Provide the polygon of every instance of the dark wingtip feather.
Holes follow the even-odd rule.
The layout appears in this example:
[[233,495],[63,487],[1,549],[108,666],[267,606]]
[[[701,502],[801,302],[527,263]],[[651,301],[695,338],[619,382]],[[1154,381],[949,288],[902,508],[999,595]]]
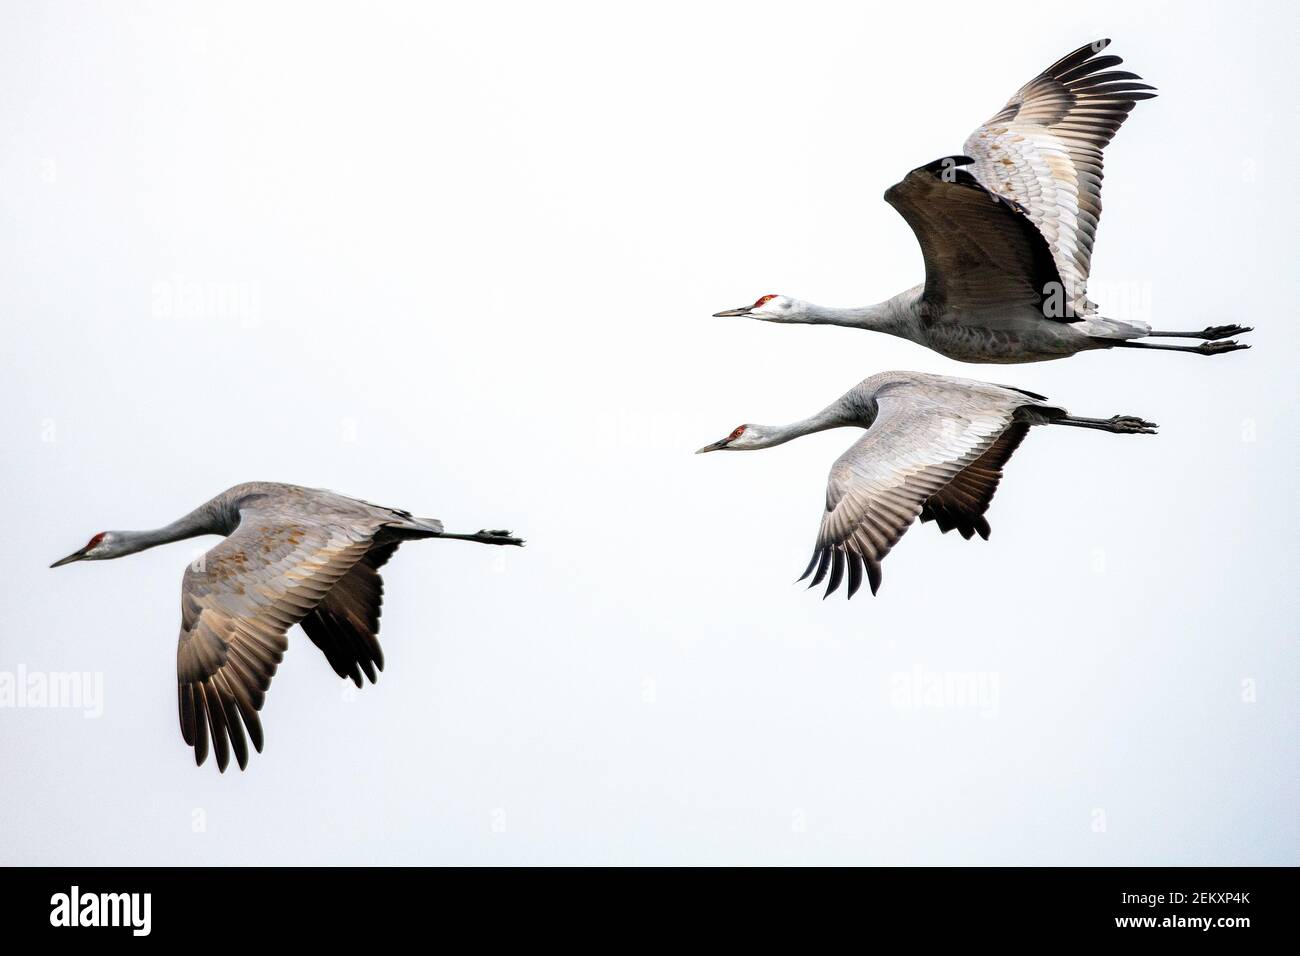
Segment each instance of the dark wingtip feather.
[[1057,80],[1068,85],[1074,81],[1081,79],[1098,71],[1121,65],[1124,61],[1117,55],[1107,55],[1089,59],[1067,70],[1059,71],[1054,75]]
[[871,592],[874,597],[877,594],[882,580],[881,568],[880,563],[869,558],[864,558],[864,562],[866,569]]
[[817,586],[825,577],[830,564],[831,550],[828,548],[823,548],[820,552],[820,558],[816,573],[809,585],[810,588]]
[[812,572],[817,563],[820,556],[820,553],[816,548],[806,569],[800,577],[796,581],[796,583],[800,582],[807,578]]
[[194,746],[195,742],[194,724],[195,724],[194,704],[192,688],[189,684],[178,684],[178,699],[182,737],[185,743],[190,746]]
[[246,769],[249,761],[249,752],[246,738],[239,723],[237,717],[230,725],[232,746],[238,767],[242,771]]
[[847,554],[848,568],[848,582],[846,599],[851,599],[860,587],[863,576],[861,558],[856,552],[850,550]]
[[215,689],[207,684],[199,685],[203,691],[205,704],[210,724],[211,739],[218,766],[219,771],[223,773],[229,764],[230,752],[229,741],[226,735],[225,719],[223,711]]
[[202,766],[207,759],[208,751],[208,743],[205,718],[200,716],[195,726],[196,727],[194,751],[195,761],[196,766]]
[[246,769],[249,755],[246,737],[233,693],[225,686],[218,689],[219,703],[225,715],[224,719],[229,735],[231,747],[235,755],[240,770]]
[[264,739],[263,729],[258,716],[256,712],[243,712],[244,721],[247,728],[250,740],[256,752],[261,753],[263,749]]
[[1050,66],[1039,75],[1047,77],[1058,77],[1063,73],[1072,69],[1085,62],[1108,47],[1111,41],[1107,38],[1088,43],[1068,53]]
[[833,548],[832,553],[832,560],[830,577],[824,599],[836,591],[842,582],[845,568],[844,553],[840,548]]

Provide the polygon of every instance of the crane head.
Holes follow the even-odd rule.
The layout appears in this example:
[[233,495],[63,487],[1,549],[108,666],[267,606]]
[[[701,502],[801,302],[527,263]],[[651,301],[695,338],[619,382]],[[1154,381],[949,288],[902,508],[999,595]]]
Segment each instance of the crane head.
[[798,301],[779,294],[768,294],[760,297],[752,305],[716,312],[713,317],[746,317],[773,322],[784,322],[797,321]]
[[54,568],[81,560],[93,560],[116,556],[111,553],[112,547],[112,538],[109,532],[99,532],[93,536],[84,547],[53,563],[49,567]]
[[765,448],[780,442],[774,440],[774,430],[767,426],[748,424],[743,424],[738,426],[725,438],[697,450],[696,454],[720,450],[748,450]]

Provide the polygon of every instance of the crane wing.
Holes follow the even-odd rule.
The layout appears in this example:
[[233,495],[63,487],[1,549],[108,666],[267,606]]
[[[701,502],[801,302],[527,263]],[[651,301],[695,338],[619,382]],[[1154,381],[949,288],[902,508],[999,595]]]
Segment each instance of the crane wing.
[[196,764],[205,762],[210,737],[220,770],[225,771],[232,748],[242,770],[249,756],[244,726],[256,750],[261,751],[263,736],[258,716],[266,691],[287,646],[286,631],[315,610],[338,583],[368,554],[377,525],[370,523],[347,525],[306,516],[291,518],[259,511],[255,505],[243,507],[238,529],[185,571],[182,586],[182,621],[177,652],[177,668],[180,722],[183,739],[195,750]]
[[398,548],[398,541],[372,549],[339,580],[316,608],[301,621],[302,628],[321,651],[339,676],[351,679],[358,687],[362,686],[362,671],[373,684],[384,665],[383,654],[377,638],[383,598],[383,581],[378,571]]
[[1092,251],[1101,208],[1100,196],[1103,174],[1103,151],[1139,100],[1155,97],[1154,88],[1141,82],[1135,73],[1110,69],[1124,62],[1116,55],[1099,55],[1111,41],[1102,39],[1071,52],[1020,89],[997,114],[972,133],[963,148],[975,161],[969,171],[986,188],[1019,204],[1047,241],[1065,286],[1067,300],[1076,315],[1087,315],[1096,308],[1085,298]]
[[991,529],[984,515],[1000,482],[1003,468],[1028,431],[1029,425],[1023,422],[1013,422],[992,444],[986,452],[960,472],[941,490],[926,501],[920,513],[921,522],[936,521],[942,533],[955,529],[967,540],[977,533],[987,541]]
[[1029,426],[1014,421],[1015,409],[1033,400],[995,387],[968,389],[956,384],[937,390],[933,384],[889,384],[876,394],[877,416],[866,432],[833,466],[829,476],[825,508],[813,557],[803,577],[814,574],[810,587],[818,585],[830,572],[826,595],[836,591],[847,572],[849,598],[859,589],[864,569],[874,595],[881,583],[881,562],[916,518],[939,521],[942,530],[971,528],[987,537],[987,524],[982,517],[1001,477],[1001,469]]
[[[1004,199],[986,189],[960,166],[971,163],[970,157],[947,157],[913,170],[885,192],[884,199],[898,211],[913,230],[922,250],[927,271],[923,299],[937,313],[967,313],[989,308],[1022,305],[1040,307],[1044,301],[1044,290],[1061,289],[1061,280],[1045,239],[1014,202]],[[1077,319],[1061,316],[1066,322]]]

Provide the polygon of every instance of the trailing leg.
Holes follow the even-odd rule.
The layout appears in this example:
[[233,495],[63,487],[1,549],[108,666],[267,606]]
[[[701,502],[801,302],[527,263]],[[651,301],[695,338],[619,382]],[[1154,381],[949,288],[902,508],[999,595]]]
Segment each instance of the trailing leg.
[[523,539],[512,536],[510,531],[504,530],[481,530],[477,533],[469,534],[443,533],[436,537],[451,539],[471,541],[485,544],[522,546],[524,543]]
[[1198,353],[1204,355],[1213,355],[1250,348],[1249,344],[1241,344],[1231,340],[1204,342],[1196,346],[1182,346],[1130,341],[1116,341],[1109,343],[1113,347],[1164,350]]
[[1195,338],[1210,340],[1224,339],[1254,331],[1253,328],[1233,324],[1212,327],[1208,327],[1200,332],[1151,331],[1146,334],[1153,337]]
[[1135,416],[1117,415],[1109,419],[1097,419],[1066,415],[1051,420],[1049,424],[1054,424],[1097,429],[1120,434],[1155,434],[1158,426]]

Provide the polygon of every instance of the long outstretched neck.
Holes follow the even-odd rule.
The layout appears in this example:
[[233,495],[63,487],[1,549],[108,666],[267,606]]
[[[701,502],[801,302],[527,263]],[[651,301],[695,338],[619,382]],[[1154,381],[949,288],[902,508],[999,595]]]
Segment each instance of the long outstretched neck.
[[883,302],[861,307],[838,308],[806,303],[801,316],[796,320],[809,324],[823,324],[870,330],[910,338],[916,322],[916,304],[919,300],[921,287],[917,287]]
[[118,531],[113,533],[120,543],[120,551],[118,556],[135,553],[164,544],[210,534],[227,534],[230,530],[207,509],[199,509],[171,523],[158,529],[131,531]]
[[808,418],[783,426],[765,426],[762,443],[753,447],[771,447],[785,443],[799,437],[834,428],[860,424],[850,412],[839,402]]

